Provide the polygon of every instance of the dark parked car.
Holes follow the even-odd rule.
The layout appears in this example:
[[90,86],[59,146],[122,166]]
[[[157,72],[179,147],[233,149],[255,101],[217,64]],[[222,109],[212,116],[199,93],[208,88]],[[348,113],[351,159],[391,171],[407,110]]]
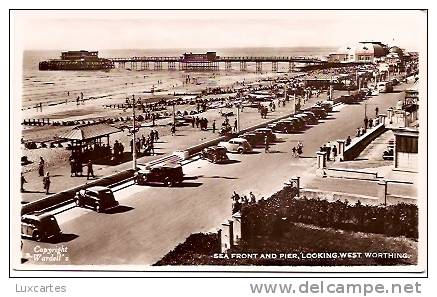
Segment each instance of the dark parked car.
[[268,128],[272,129],[273,132],[286,133],[290,133],[294,131],[293,122],[294,121],[283,120],[278,121],[278,122],[271,124],[268,125]]
[[299,119],[302,120],[303,120],[303,122],[305,126],[305,127],[309,125],[310,125],[310,120],[309,116],[303,113],[297,113],[299,114],[295,114],[294,117]]
[[[324,102],[321,102],[315,105],[318,106],[319,106],[325,109],[326,112],[332,112],[333,108],[333,106],[332,102],[326,101],[322,101]],[[365,92],[362,93],[365,94]]]
[[327,113],[324,108],[323,108],[319,106],[315,106],[311,107],[307,110],[313,112],[319,120],[325,118],[327,115]]
[[246,139],[252,147],[253,147],[261,143],[262,142],[261,135],[257,135],[254,133],[249,133],[247,132],[240,136],[240,138]]
[[318,124],[318,120],[316,116],[313,112],[309,111],[306,111],[302,113],[306,115],[307,115],[309,120],[308,124],[314,125]]
[[77,206],[82,207],[91,208],[98,212],[102,212],[118,207],[119,205],[118,201],[115,200],[112,190],[106,187],[100,186],[95,186],[82,190],[76,193],[75,202]]
[[182,166],[178,164],[170,164],[166,164],[158,165],[144,169],[145,170],[140,170],[136,173],[135,178],[136,183],[143,185],[148,184],[161,183],[167,186],[174,186],[183,182],[183,173]]
[[304,119],[300,117],[296,116],[298,115],[293,115],[295,116],[291,118],[291,119],[297,123],[298,130],[301,131],[299,130],[304,130],[306,126],[306,123]]
[[209,161],[213,163],[220,163],[228,161],[229,159],[226,153],[227,152],[226,148],[219,146],[211,146],[213,147],[208,147],[202,150],[201,154],[201,158]]
[[32,239],[36,241],[43,241],[54,238],[60,237],[62,233],[60,228],[55,217],[51,214],[45,213],[40,214],[26,214],[22,215],[21,220],[21,236],[23,237]]
[[267,135],[268,142],[272,142],[276,141],[276,136],[270,128],[259,128],[254,131],[255,134],[260,136],[262,139],[262,143],[264,143],[264,140]]

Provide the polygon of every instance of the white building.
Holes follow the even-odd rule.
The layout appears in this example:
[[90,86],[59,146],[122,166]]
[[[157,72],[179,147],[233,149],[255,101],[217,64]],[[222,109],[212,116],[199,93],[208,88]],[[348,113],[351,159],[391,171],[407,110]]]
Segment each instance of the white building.
[[360,42],[354,45],[342,47],[335,52],[329,55],[328,60],[330,62],[375,62],[388,54],[388,50],[387,46],[379,42]]

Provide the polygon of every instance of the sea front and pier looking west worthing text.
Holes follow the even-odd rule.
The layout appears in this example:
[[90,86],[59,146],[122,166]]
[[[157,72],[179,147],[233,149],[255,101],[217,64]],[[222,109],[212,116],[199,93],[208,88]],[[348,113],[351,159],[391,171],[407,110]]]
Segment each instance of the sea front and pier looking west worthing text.
[[[421,92],[422,74],[419,67],[423,53],[394,29],[393,34],[359,34],[328,42],[291,42],[285,47],[283,39],[270,37],[269,47],[250,38],[253,47],[223,40],[208,43],[206,35],[191,43],[181,41],[181,46],[131,49],[128,35],[121,35],[127,46],[110,48],[96,39],[91,46],[70,40],[76,47],[53,47],[24,48],[21,99],[21,148],[21,189],[10,199],[21,208],[21,256],[17,267],[40,265],[115,265],[122,264],[156,266],[179,265],[200,266],[204,265],[309,266],[416,266],[422,261],[418,250],[420,205],[418,177],[421,171],[419,149],[420,114],[419,102],[427,104]],[[149,36],[158,43],[161,37],[153,34]],[[206,43],[217,46],[199,48]]]

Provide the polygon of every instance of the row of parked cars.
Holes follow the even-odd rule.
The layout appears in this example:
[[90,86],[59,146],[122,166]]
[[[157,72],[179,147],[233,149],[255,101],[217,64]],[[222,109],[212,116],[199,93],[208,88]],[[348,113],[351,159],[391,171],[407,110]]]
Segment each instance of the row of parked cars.
[[[25,214],[21,216],[21,237],[28,238],[37,241],[46,241],[59,239],[62,235],[62,232],[54,215],[49,213],[45,213],[33,212],[35,213]],[[76,205],[80,207],[92,209],[98,212],[106,212],[119,206],[119,202],[114,197],[113,191],[109,188],[101,186],[95,186],[78,191],[73,199]]]
[[298,133],[305,130],[308,126],[317,124],[320,120],[325,118],[328,113],[332,111],[332,104],[329,102],[322,102],[313,106],[300,111],[289,118],[283,119],[271,124],[269,124],[264,128],[259,128],[243,134],[236,138],[233,138],[225,142],[221,142],[215,147],[206,148],[202,153],[203,157],[215,163],[225,160],[224,156],[227,152],[244,154],[242,153],[250,153],[257,145],[264,145],[266,137],[269,143],[276,142],[276,137],[275,133]]

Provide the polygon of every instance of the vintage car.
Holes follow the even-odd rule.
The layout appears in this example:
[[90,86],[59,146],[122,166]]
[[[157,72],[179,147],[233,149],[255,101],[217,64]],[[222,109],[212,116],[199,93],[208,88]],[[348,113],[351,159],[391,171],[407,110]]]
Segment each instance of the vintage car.
[[137,171],[134,178],[136,183],[140,185],[153,184],[163,184],[167,186],[174,186],[180,184],[182,184],[184,177],[182,166],[180,164],[166,163],[144,168]]
[[254,133],[259,135],[262,137],[262,141],[264,144],[264,140],[267,135],[267,138],[270,143],[276,141],[276,136],[273,132],[272,129],[268,128],[259,128],[255,130]]
[[202,150],[201,155],[200,153],[201,158],[209,161],[213,163],[220,163],[228,161],[229,159],[226,153],[227,152],[226,148],[219,146],[211,146],[213,147],[208,147]]
[[325,109],[319,106],[312,106],[305,110],[306,111],[310,111],[314,113],[319,120],[325,118],[327,115],[327,113]]
[[309,124],[314,125],[318,124],[318,120],[316,116],[313,112],[309,111],[304,111],[303,114],[307,115],[309,119]]
[[245,139],[246,139],[252,147],[254,147],[262,142],[261,138],[257,136],[257,135],[253,133],[246,132],[239,137]]
[[377,84],[377,88],[379,92],[380,93],[384,93],[393,92],[393,85],[389,82],[380,82]]
[[[326,112],[332,112],[333,108],[333,103],[329,101],[322,101],[315,105],[318,106],[319,106],[325,109]],[[362,94],[365,94],[365,92],[362,92]]]
[[294,117],[303,121],[304,125],[305,128],[307,126],[310,125],[310,120],[309,116],[303,113],[298,113],[294,115]]
[[97,212],[104,212],[111,209],[118,207],[119,205],[118,201],[115,200],[112,190],[110,188],[102,186],[94,186],[89,188],[81,190],[76,193],[75,200],[76,205],[80,207],[89,208],[93,209]]
[[246,139],[242,138],[233,138],[226,142],[221,142],[217,145],[224,147],[229,152],[238,153],[242,154],[251,152],[253,150],[252,147]]
[[274,132],[283,133],[290,133],[294,131],[293,121],[287,120],[281,120],[277,122],[272,124],[269,124],[268,127],[269,128]]
[[297,123],[296,125],[299,131],[304,130],[305,130],[306,126],[306,122],[305,122],[304,118],[303,118],[299,116],[297,115],[299,114],[295,114],[292,118],[289,118],[293,121]]
[[36,241],[44,241],[55,238],[60,237],[62,233],[60,228],[55,217],[51,214],[47,213],[42,213],[40,214],[35,213],[31,214],[26,214],[22,215],[21,220],[21,236],[25,238],[29,238]]

